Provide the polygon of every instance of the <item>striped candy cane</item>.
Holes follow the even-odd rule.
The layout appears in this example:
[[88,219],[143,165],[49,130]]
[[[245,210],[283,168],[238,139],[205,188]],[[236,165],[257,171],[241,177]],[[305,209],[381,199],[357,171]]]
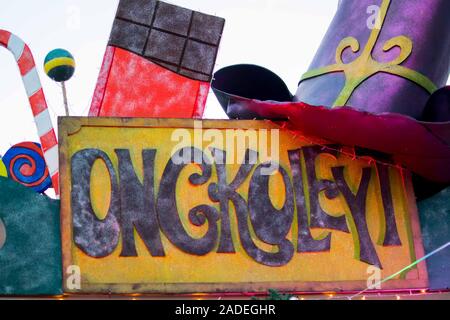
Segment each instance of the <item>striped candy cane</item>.
[[32,54],[29,48],[20,38],[9,32],[0,29],[0,45],[11,51],[15,58],[19,68],[34,117],[44,156],[52,181],[53,187],[57,196],[59,194],[59,172],[58,149],[58,145],[54,129],[52,124],[45,97]]

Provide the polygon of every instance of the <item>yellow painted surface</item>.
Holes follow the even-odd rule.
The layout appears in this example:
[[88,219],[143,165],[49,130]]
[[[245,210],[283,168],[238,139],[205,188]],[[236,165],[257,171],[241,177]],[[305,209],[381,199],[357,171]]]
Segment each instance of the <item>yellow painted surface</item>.
[[[236,250],[236,254],[217,254],[215,250],[203,257],[182,253],[161,234],[166,257],[152,257],[135,231],[135,235],[138,257],[119,257],[122,241],[110,256],[103,258],[91,258],[76,248],[72,240],[70,202],[70,158],[77,151],[87,148],[97,148],[107,153],[117,171],[117,158],[114,152],[115,148],[126,148],[130,150],[135,169],[141,181],[143,173],[141,153],[143,149],[157,149],[155,172],[155,192],[157,196],[160,178],[177,141],[171,141],[171,136],[176,126],[186,126],[193,138],[192,120],[164,121],[139,120],[126,122],[115,119],[94,120],[65,118],[60,126],[63,233],[64,245],[63,251],[65,267],[72,264],[80,266],[82,274],[82,292],[109,290],[120,292],[182,292],[223,291],[257,291],[276,286],[294,290],[319,290],[333,288],[364,289],[369,265],[355,258],[355,234],[323,229],[312,230],[313,236],[318,237],[328,232],[332,232],[331,251],[320,253],[294,253],[293,259],[284,267],[270,267],[259,264],[246,254],[240,243],[234,207],[230,205],[232,234]],[[397,226],[402,246],[392,247],[382,247],[382,239],[384,214],[378,181],[375,174],[372,175],[367,201],[367,218],[370,234],[383,267],[382,277],[386,277],[400,270],[414,261],[416,255],[423,251],[418,236],[417,217],[408,178],[395,168],[390,168],[390,174]],[[208,226],[196,227],[189,223],[187,216],[190,209],[201,204],[213,205],[219,210],[219,205],[209,200],[207,188],[209,184],[194,186],[188,182],[189,175],[200,170],[193,164],[184,169],[177,183],[177,206],[186,230],[193,236],[202,237]],[[359,184],[362,168],[373,165],[365,159],[354,160],[347,155],[340,155],[337,159],[324,155],[316,163],[318,178],[332,179],[331,166],[344,166],[347,181],[354,192]],[[107,211],[110,198],[109,176],[104,165],[97,162],[94,166],[91,183],[91,198],[97,217],[103,219]],[[292,178],[287,151],[312,144],[310,139],[297,136],[286,130],[280,130],[280,163],[289,173]],[[352,218],[345,200],[341,195],[336,200],[328,200],[321,194],[319,203],[329,215],[346,214],[347,224],[351,226]],[[285,199],[282,177],[278,174],[271,177],[270,187],[271,201],[275,207],[281,208]],[[392,282],[394,287],[414,287],[426,283],[426,275],[419,268],[408,272],[406,276],[410,283],[400,280]],[[203,123],[203,127],[232,128],[244,125],[233,121],[209,121]],[[296,250],[298,229],[296,213],[289,237]],[[233,179],[240,165],[227,165],[229,181]],[[255,121],[253,127],[275,129],[276,125]],[[239,192],[246,198],[250,178],[240,187]],[[258,241],[258,245],[266,250],[271,250],[271,246]],[[214,168],[210,182],[217,182],[216,172]],[[143,284],[143,289],[132,289],[132,284]],[[205,147],[212,142],[205,142]]]
[[1,158],[0,159],[0,176],[3,177],[8,177],[8,174],[7,169]]

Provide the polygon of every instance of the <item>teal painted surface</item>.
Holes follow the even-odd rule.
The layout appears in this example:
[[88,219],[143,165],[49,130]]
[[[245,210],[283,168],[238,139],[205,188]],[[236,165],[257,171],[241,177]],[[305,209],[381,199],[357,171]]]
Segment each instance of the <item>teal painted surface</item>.
[[[448,188],[431,198],[418,203],[419,212],[422,231],[423,241],[426,253],[429,253],[450,241],[450,188]],[[450,247],[447,248],[428,259],[427,264],[430,282],[430,288],[439,290],[450,289]]]
[[59,211],[60,207],[59,201],[52,200],[29,189],[11,180],[0,178],[0,218],[6,227],[6,241],[0,251],[0,295],[52,295],[61,294],[62,278],[60,227]]
[[74,58],[71,53],[64,49],[55,49],[51,51],[50,51],[45,58],[44,63],[44,64],[54,59],[59,58],[69,58],[74,59]]
[[75,71],[74,67],[68,66],[59,66],[52,69],[48,72],[48,76],[55,81],[60,82],[69,80],[73,75]]

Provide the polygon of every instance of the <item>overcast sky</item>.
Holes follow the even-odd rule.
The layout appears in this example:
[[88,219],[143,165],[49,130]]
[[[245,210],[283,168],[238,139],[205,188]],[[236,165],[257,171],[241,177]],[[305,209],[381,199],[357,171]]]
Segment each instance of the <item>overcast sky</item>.
[[[243,63],[252,63],[267,67],[280,75],[294,93],[302,73],[306,70],[337,7],[337,0],[228,0],[224,1],[208,0],[173,0],[168,2],[225,18],[226,24],[218,58],[216,69],[232,64]],[[57,124],[56,115],[63,115],[64,111],[60,87],[46,76],[43,69],[43,62],[47,53],[54,48],[65,48],[74,55],[77,65],[75,75],[67,84],[71,115],[87,115],[119,0],[0,0],[0,28],[13,32],[28,43],[34,55],[55,128]],[[3,116],[0,117],[0,155],[4,154],[11,145],[23,141],[39,141],[26,95],[13,56],[6,50],[0,49],[0,106]],[[225,116],[215,98],[211,92],[207,103],[206,118],[224,118]]]
[[[307,69],[336,10],[338,0],[228,0],[224,1],[210,0],[173,0],[168,2],[203,12],[220,16],[226,19],[226,25],[217,61],[216,70],[232,64],[243,63],[259,64],[270,69],[282,77],[290,88],[291,92],[295,92],[300,77]],[[54,48],[64,48],[70,51],[75,57],[77,65],[75,75],[67,84],[71,115],[87,116],[118,2],[118,0],[0,0],[0,29],[5,29],[14,33],[28,43],[34,55],[55,127],[57,115],[63,115],[64,111],[60,86],[46,77],[43,68],[43,62],[47,53]],[[2,113],[0,120],[0,155],[4,154],[11,145],[24,141],[39,141],[26,95],[13,56],[3,48],[0,52],[0,109]],[[205,118],[224,118],[225,116],[212,92],[208,100]]]

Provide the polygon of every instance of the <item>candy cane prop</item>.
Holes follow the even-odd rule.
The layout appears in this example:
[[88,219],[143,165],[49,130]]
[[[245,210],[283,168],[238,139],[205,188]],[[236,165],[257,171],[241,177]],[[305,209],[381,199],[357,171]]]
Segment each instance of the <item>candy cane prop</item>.
[[58,145],[54,129],[52,124],[45,97],[32,54],[29,48],[20,38],[9,32],[0,29],[0,45],[12,52],[18,65],[29,100],[32,111],[34,117],[44,156],[52,181],[53,187],[57,196],[59,194],[59,172],[58,149]]

